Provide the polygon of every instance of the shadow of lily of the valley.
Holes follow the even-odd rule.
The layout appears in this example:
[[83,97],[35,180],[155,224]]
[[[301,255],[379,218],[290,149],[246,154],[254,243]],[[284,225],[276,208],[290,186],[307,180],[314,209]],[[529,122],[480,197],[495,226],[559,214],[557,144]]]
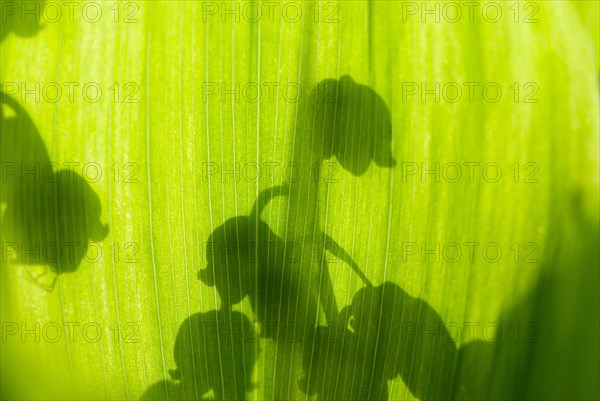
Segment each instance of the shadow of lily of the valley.
[[310,151],[312,158],[327,159],[334,157],[343,169],[355,176],[362,176],[373,161],[378,167],[389,168],[395,167],[396,163],[391,151],[392,131],[392,124],[390,112],[384,101],[379,94],[369,87],[358,83],[350,76],[344,75],[339,80],[327,79],[320,82],[312,91],[307,107],[314,109],[306,111],[313,125],[309,128],[316,132]]
[[[338,79],[325,79],[304,92],[310,94],[298,104],[297,132],[294,136],[292,159],[296,166],[300,166],[299,180],[289,185],[287,193],[287,225],[285,241],[299,243],[306,249],[302,254],[307,254],[309,249],[316,249],[318,254],[324,255],[326,250],[332,253],[358,271],[350,256],[320,227],[321,222],[319,211],[326,196],[327,189],[319,177],[315,180],[312,171],[321,171],[327,159],[330,165],[338,166],[355,177],[363,176],[371,166],[375,165],[379,168],[393,168],[396,164],[392,150],[392,119],[388,108],[381,96],[369,86],[357,83],[352,77],[345,75]],[[317,262],[312,262],[310,257],[304,257],[297,268],[303,276],[308,278],[307,286],[318,289],[319,307],[327,322],[337,321],[339,311],[326,259],[324,256]],[[335,159],[338,163],[330,163]]]
[[[3,208],[0,224],[2,265],[24,265],[31,280],[43,289],[50,291],[54,288],[58,274],[75,271],[85,255],[89,241],[102,241],[108,233],[108,227],[100,222],[101,204],[98,196],[84,178],[72,171],[62,171],[52,163],[44,143],[33,121],[17,100],[0,91],[0,147],[1,183],[0,198]],[[14,2],[3,4],[3,20],[0,41],[4,41],[11,33],[19,37],[32,37],[43,29],[41,14],[45,6],[44,0],[30,4]]]
[[46,148],[35,125],[23,107],[13,98],[0,92],[0,157],[2,168],[2,187],[0,199],[5,206],[1,219],[2,249],[2,263],[9,265],[23,265],[27,267],[29,277],[42,288],[52,291],[58,274],[75,271],[85,255],[89,241],[102,241],[108,233],[108,227],[101,223],[101,203],[98,196],[84,178],[71,170],[60,170],[57,163],[52,163]]
[[[424,400],[507,400],[536,399],[528,385],[534,358],[548,346],[553,320],[551,305],[557,301],[557,267],[553,265],[555,255],[550,255],[541,268],[541,278],[528,296],[505,312],[495,326],[503,330],[503,335],[494,334],[493,339],[469,341],[458,348],[456,335],[448,331],[449,326],[428,303],[406,293],[397,283],[387,282],[374,286],[366,279],[364,287],[355,294],[350,304],[341,310],[336,321],[324,326],[310,323],[314,314],[301,305],[309,305],[316,310],[319,303],[310,300],[317,295],[309,289],[301,293],[301,283],[293,284],[293,277],[287,277],[278,269],[283,261],[275,246],[267,251],[272,255],[250,255],[241,250],[257,250],[256,243],[278,244],[281,240],[262,222],[251,214],[231,219],[213,232],[211,240],[229,244],[219,252],[207,247],[207,255],[213,262],[198,275],[206,284],[215,286],[221,300],[221,310],[193,315],[180,327],[174,350],[177,369],[171,372],[171,379],[157,383],[149,388],[142,399],[242,399],[255,388],[251,380],[261,340],[270,339],[281,345],[279,353],[293,352],[279,328],[292,324],[305,329],[296,346],[302,357],[301,375],[287,363],[293,360],[285,355],[274,355],[281,363],[268,381],[286,380],[285,392],[277,394],[277,399],[291,399],[289,386],[295,386],[307,396],[320,400],[389,400],[391,381],[400,378],[414,397]],[[255,327],[247,317],[230,309],[248,296],[260,328],[271,320],[277,322],[274,331],[260,331],[247,335],[244,328]],[[590,245],[599,235],[591,226],[584,234]],[[593,266],[595,262],[585,256],[573,263]]]
[[[525,390],[532,358],[540,352],[537,340],[548,334],[552,313],[541,305],[554,296],[552,288],[556,288],[551,258],[542,267],[542,279],[526,298],[504,313],[497,324],[505,334],[495,341],[470,341],[459,347],[442,318],[427,302],[408,294],[396,283],[388,281],[374,286],[347,253],[315,225],[307,242],[313,246],[291,262],[285,255],[286,243],[298,237],[280,238],[260,217],[261,209],[276,196],[286,197],[289,202],[312,186],[306,184],[301,190],[295,185],[271,188],[261,192],[250,214],[230,218],[211,233],[206,250],[208,265],[199,272],[200,281],[218,291],[220,310],[192,315],[179,329],[174,349],[175,368],[166,379],[148,388],[142,399],[244,399],[255,386],[251,381],[257,356],[267,339],[277,344],[272,369],[265,369],[262,375],[274,390],[273,399],[293,399],[295,393],[321,400],[389,400],[392,380],[401,379],[414,397],[424,400],[449,400],[522,399],[531,398],[531,393]],[[389,113],[382,102],[371,89],[358,85],[348,76],[339,81],[327,80],[321,83],[307,109],[314,108],[307,120],[313,136],[300,138],[293,160],[317,162],[335,156],[342,167],[355,176],[363,175],[373,159],[379,166],[392,167],[395,163],[389,148]],[[339,312],[323,254],[333,253],[360,277],[366,285],[354,295],[350,304]],[[290,219],[289,226],[299,225],[316,213],[316,201],[298,207],[303,211]],[[248,299],[256,321],[252,322],[233,307]],[[290,323],[301,329],[299,340],[289,345],[284,334]],[[509,333],[514,324],[534,329],[515,340]],[[245,336],[243,328],[254,323],[263,328],[252,337]],[[334,99],[347,99],[328,103],[320,94],[335,93]],[[365,111],[374,116],[370,123],[362,121]],[[319,314],[326,316],[326,325],[319,324]],[[337,247],[326,247],[329,239]],[[234,321],[242,328],[231,329]],[[340,115],[350,116],[339,121]]]
[[[215,287],[221,301],[220,314],[235,313],[232,308],[247,297],[255,317],[261,328],[260,337],[278,343],[278,369],[273,369],[276,397],[281,398],[296,390],[296,381],[284,380],[289,374],[294,357],[286,354],[297,354],[301,370],[302,353],[312,346],[318,333],[316,325],[321,313],[329,324],[338,323],[339,313],[326,261],[326,252],[331,253],[347,264],[364,280],[366,279],[347,252],[317,226],[317,202],[310,201],[303,204],[301,221],[290,220],[290,238],[280,238],[260,217],[261,211],[271,199],[277,196],[287,197],[289,205],[300,199],[296,194],[305,192],[314,201],[318,196],[317,188],[305,182],[266,189],[258,196],[250,215],[232,217],[210,234],[206,251],[209,265],[198,273],[204,284]],[[367,86],[358,84],[348,75],[338,80],[329,79],[321,82],[315,87],[308,101],[301,106],[306,128],[310,130],[311,136],[298,135],[293,158],[299,165],[308,166],[335,157],[343,168],[355,176],[363,175],[372,161],[381,167],[392,167],[396,164],[391,153],[391,120],[389,110],[379,95]],[[143,399],[166,396],[169,391],[179,397],[189,398],[195,395],[182,391],[184,387],[191,387],[192,375],[171,376],[171,380],[160,382],[148,389]],[[296,334],[301,341],[290,346],[284,337],[289,322],[301,330]],[[300,254],[292,260],[286,254],[286,242],[302,243]],[[199,394],[206,397],[209,389],[217,399],[229,396],[217,390],[217,384],[203,387]],[[212,351],[209,344],[196,343],[196,349],[204,350],[206,364],[210,364]],[[241,353],[232,355],[225,353],[224,357],[226,361],[233,357],[242,358]],[[199,375],[194,382],[205,382]],[[238,362],[239,366],[251,366],[244,362]],[[299,231],[304,238],[299,241]],[[231,394],[241,398],[241,393]]]

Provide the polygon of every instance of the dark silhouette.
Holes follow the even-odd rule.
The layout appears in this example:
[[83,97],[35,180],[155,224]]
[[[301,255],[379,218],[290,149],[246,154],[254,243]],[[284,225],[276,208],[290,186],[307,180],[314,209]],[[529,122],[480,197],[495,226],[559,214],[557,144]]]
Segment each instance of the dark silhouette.
[[223,310],[230,310],[232,306],[240,302],[247,296],[257,319],[262,328],[261,337],[266,338],[277,338],[285,332],[287,322],[311,322],[315,326],[318,313],[315,290],[309,287],[310,272],[299,269],[301,262],[293,253],[295,244],[287,244],[270,229],[259,217],[261,211],[270,198],[281,193],[286,188],[276,187],[262,192],[249,216],[239,216],[229,219],[222,225],[215,229],[208,239],[206,249],[207,267],[199,271],[198,276],[204,284],[215,287],[219,294]]
[[212,390],[217,400],[244,400],[246,392],[253,388],[252,379],[252,372],[256,357],[257,349],[256,334],[246,332],[253,327],[245,316],[239,312],[223,311],[212,311],[205,313],[199,313],[191,316],[180,326],[174,348],[174,353],[177,369],[169,372],[172,379],[181,381],[189,386],[194,385],[198,394],[204,394]]
[[[319,219],[319,209],[327,196],[328,186],[340,181],[339,166],[357,177],[363,175],[373,160],[379,167],[394,167],[396,163],[391,152],[392,123],[389,111],[383,99],[373,90],[367,86],[356,83],[350,76],[344,75],[339,80],[326,79],[304,92],[310,93],[299,105],[298,133],[294,137],[292,160],[300,170],[298,182],[290,183],[289,198],[289,240],[304,244],[305,248],[314,249],[320,257],[317,262],[309,263],[307,258],[303,270],[314,271],[311,286],[320,288],[319,292],[326,321],[331,323],[337,321],[339,311],[326,261],[326,251],[332,251],[327,245],[332,242],[321,227]],[[333,161],[334,155],[339,165]]]
[[247,317],[238,312],[214,310],[204,313],[197,313],[186,319],[179,328],[173,352],[177,368],[169,371],[171,379],[158,382],[148,388],[141,400],[165,400],[170,399],[197,400],[205,397],[212,391],[212,398],[218,400],[245,400],[247,392],[253,389],[252,377],[255,361],[259,350],[256,333],[252,333],[253,327]]
[[[337,387],[332,383],[334,372],[333,365],[348,369],[354,364],[350,361],[341,361],[342,356],[349,359],[357,357],[354,350],[362,339],[346,333],[346,325],[339,313],[325,252],[330,252],[346,263],[369,285],[368,280],[352,260],[350,256],[327,235],[321,226],[319,211],[327,195],[328,187],[340,181],[338,165],[333,161],[334,157],[342,168],[356,177],[363,175],[369,167],[372,160],[381,167],[392,167],[396,164],[391,152],[392,124],[389,111],[382,98],[368,86],[358,84],[349,76],[342,76],[339,80],[327,79],[310,88],[308,97],[299,105],[298,133],[294,138],[292,159],[301,170],[299,182],[290,183],[289,206],[289,238],[317,251],[319,258],[316,262],[309,260],[301,267],[305,271],[316,271],[310,278],[310,287],[318,288],[327,326],[316,328],[308,341],[303,344],[304,375],[307,375],[301,388],[307,394],[319,393],[319,398],[328,399],[334,396],[344,398],[352,396],[354,385],[360,387],[361,383],[349,373],[349,380]],[[332,343],[322,341],[333,334],[336,340]],[[343,393],[335,394],[335,388],[347,388]],[[355,392],[355,397],[359,398],[365,393]]]
[[299,354],[303,343],[312,337],[312,333],[316,325],[319,308],[318,287],[309,287],[311,271],[302,269],[306,262],[303,258],[311,257],[311,253],[298,252],[295,244],[285,243],[260,217],[261,211],[273,197],[285,194],[286,187],[275,187],[263,191],[258,197],[250,215],[230,218],[212,232],[207,242],[206,248],[207,266],[198,272],[198,277],[204,284],[215,287],[219,295],[221,303],[220,307],[223,311],[232,310],[233,306],[248,298],[261,339],[269,339],[277,344],[276,363],[277,368],[269,373],[269,379],[278,383],[277,396],[284,398],[289,389],[279,384],[287,383],[290,372],[294,370],[292,363],[294,354]]
[[[279,323],[294,322],[307,322],[311,327],[304,327],[306,336],[312,331],[317,322],[319,303],[324,301],[318,286],[312,287],[308,285],[314,278],[310,276],[319,272],[301,269],[307,257],[312,258],[308,262],[314,261],[321,262],[325,249],[348,264],[364,280],[366,279],[349,255],[327,235],[321,234],[317,250],[319,254],[312,254],[313,248],[303,252],[298,251],[304,244],[286,242],[278,236],[260,218],[261,211],[273,197],[284,195],[288,189],[286,185],[267,189],[260,194],[249,216],[239,216],[228,219],[225,223],[214,230],[207,241],[206,254],[208,266],[199,272],[198,276],[204,284],[215,287],[219,293],[223,308],[227,310],[248,296],[256,317],[266,331],[262,333],[263,337],[272,338],[274,334],[286,329]],[[316,277],[321,281],[329,278]]]
[[385,282],[375,287],[370,285],[358,291],[351,304],[340,313],[340,320],[332,333],[330,328],[319,327],[313,347],[307,347],[304,355],[305,375],[299,384],[304,392],[321,400],[388,400],[387,382],[400,376],[416,398],[440,400],[448,398],[453,379],[452,374],[457,353],[455,344],[437,313],[424,301],[410,296],[394,283]]
[[314,128],[323,135],[321,143],[317,142],[312,151],[323,159],[328,159],[334,156],[343,168],[355,176],[360,176],[364,174],[372,161],[381,167],[391,168],[397,164],[391,153],[392,127],[390,113],[382,98],[368,86],[356,83],[350,76],[346,75],[337,80],[329,79],[320,82],[314,89],[308,107],[314,107]]
[[24,109],[13,99],[0,92],[2,113],[0,117],[0,152],[2,167],[2,179],[1,201],[6,204],[0,227],[3,242],[2,257],[8,263],[27,266],[30,277],[42,288],[52,291],[57,274],[75,271],[85,255],[89,241],[102,241],[108,233],[108,227],[100,222],[101,206],[99,198],[87,182],[74,171],[58,169],[51,161],[45,146],[35,126]]
[[[302,259],[308,255],[294,249],[295,244],[286,243],[260,219],[260,214],[272,198],[285,195],[289,189],[285,186],[268,188],[260,193],[249,215],[231,218],[212,232],[206,246],[207,267],[199,271],[198,277],[204,284],[215,287],[220,297],[220,310],[193,315],[180,326],[174,350],[177,369],[170,371],[171,379],[159,382],[148,388],[141,400],[160,399],[199,399],[211,390],[215,399],[244,399],[246,393],[251,387],[250,378],[258,343],[235,348],[227,348],[223,343],[230,340],[221,337],[222,333],[238,333],[247,334],[245,328],[253,327],[245,316],[231,309],[248,296],[257,324],[258,332],[242,340],[269,339],[279,344],[273,380],[283,382],[289,377],[294,353],[301,353],[305,344],[313,344],[319,305],[318,289],[309,287],[311,271],[301,271]],[[324,236],[323,240],[328,243],[321,246],[348,263],[362,278],[366,279],[349,256],[331,238]],[[284,398],[291,389],[278,385],[277,393]],[[221,333],[215,330],[220,327]],[[235,386],[232,381],[235,375]]]
[[[549,250],[541,261],[538,280],[526,296],[504,311],[496,322],[469,322],[478,326],[493,325],[492,333],[482,330],[483,340],[471,338],[466,328],[459,337],[448,332],[448,327],[427,303],[406,293],[396,284],[387,282],[375,287],[369,284],[355,295],[351,304],[340,312],[340,321],[334,328],[317,327],[312,347],[306,346],[303,359],[305,375],[298,383],[304,392],[323,400],[388,400],[388,381],[400,377],[415,397],[424,400],[527,400],[549,399],[559,391],[562,398],[591,399],[593,387],[585,384],[598,373],[598,344],[592,345],[598,334],[598,294],[592,286],[581,287],[580,280],[571,278],[574,272],[584,279],[598,280],[598,241],[600,237],[598,227],[584,218],[581,197],[575,194],[572,207],[566,207],[555,216],[549,229],[547,245]],[[574,320],[575,328],[561,330],[577,332],[580,340],[573,341],[573,336],[556,337],[556,310],[568,310],[572,299],[580,299],[578,316],[586,316],[588,320]],[[566,368],[578,369],[588,355],[589,359],[587,377],[577,378],[578,387],[563,383],[556,385],[547,380],[552,376],[560,381]],[[582,239],[568,249],[563,242],[565,231]],[[458,349],[454,341],[460,341],[462,345]]]
[[[328,251],[347,264],[368,284],[367,279],[347,252],[343,249],[319,227],[318,204],[321,199],[318,187],[325,182],[322,165],[325,160],[335,157],[342,167],[355,176],[364,175],[372,160],[380,167],[394,167],[395,162],[390,149],[392,132],[390,114],[384,102],[378,94],[366,86],[357,84],[350,76],[344,76],[339,81],[330,79],[319,83],[300,107],[299,134],[295,136],[293,160],[300,169],[300,181],[262,191],[250,216],[238,216],[230,219],[213,231],[208,241],[207,250],[208,266],[199,272],[199,277],[205,284],[216,287],[222,303],[222,309],[227,310],[248,296],[254,313],[262,328],[261,337],[275,339],[281,344],[276,357],[284,362],[276,366],[289,366],[295,352],[305,352],[306,347],[312,347],[321,332],[315,327],[322,312],[328,325],[339,321],[339,316],[332,283],[327,266],[326,255]],[[287,194],[290,220],[285,240],[279,237],[260,219],[260,212],[270,198]],[[282,340],[290,323],[301,329],[299,347],[290,347]],[[285,397],[290,390],[280,383],[275,386],[276,397]]]

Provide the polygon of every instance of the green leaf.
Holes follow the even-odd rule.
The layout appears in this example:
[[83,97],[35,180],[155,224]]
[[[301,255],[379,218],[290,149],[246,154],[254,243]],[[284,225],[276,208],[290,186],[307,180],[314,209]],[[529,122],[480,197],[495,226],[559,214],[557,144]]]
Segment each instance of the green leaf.
[[3,399],[519,399],[595,399],[599,398],[599,161],[598,6],[596,2],[397,2],[393,1],[211,2],[188,1],[118,2],[2,2],[0,33],[2,219],[1,224],[1,391]]

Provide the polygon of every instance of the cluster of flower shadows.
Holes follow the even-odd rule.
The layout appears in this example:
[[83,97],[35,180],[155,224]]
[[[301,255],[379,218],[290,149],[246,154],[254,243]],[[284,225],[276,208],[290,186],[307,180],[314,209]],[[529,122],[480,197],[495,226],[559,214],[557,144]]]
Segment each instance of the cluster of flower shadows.
[[[208,239],[206,253],[209,264],[197,274],[204,284],[215,288],[220,297],[220,309],[192,315],[179,328],[174,351],[177,369],[170,371],[170,380],[164,380],[149,387],[141,399],[198,399],[205,398],[241,400],[254,388],[252,381],[255,359],[260,351],[258,342],[250,341],[244,328],[252,326],[249,318],[232,309],[247,297],[259,329],[256,335],[277,345],[276,366],[273,381],[288,381],[276,393],[276,398],[287,398],[295,385],[306,395],[316,395],[317,399],[387,399],[387,381],[401,374],[415,395],[423,395],[416,380],[423,375],[416,374],[423,349],[434,347],[435,354],[448,353],[448,364],[456,354],[453,344],[427,344],[416,340],[402,345],[395,341],[395,330],[402,324],[401,319],[389,319],[398,310],[406,310],[405,318],[416,318],[423,322],[438,323],[440,318],[426,303],[407,295],[401,288],[390,282],[374,287],[345,250],[318,227],[318,186],[309,179],[297,183],[270,188],[260,193],[250,214],[231,218],[214,230]],[[299,165],[310,166],[334,157],[345,170],[356,176],[364,174],[372,161],[382,167],[392,167],[396,164],[391,154],[390,143],[392,135],[389,111],[380,96],[367,86],[357,84],[349,75],[338,80],[329,79],[319,83],[310,100],[304,106],[303,135],[298,135],[293,158]],[[339,312],[326,262],[327,251],[345,262],[367,285],[355,295],[351,305]],[[290,208],[299,218],[289,226],[302,228],[289,230],[287,239],[280,238],[260,217],[262,209],[276,196],[287,197]],[[440,368],[434,375],[429,374],[428,388],[444,388],[449,379]],[[286,258],[286,241],[301,241],[303,246],[300,258]],[[285,370],[292,369],[294,352],[299,353],[301,377]],[[288,340],[290,323],[294,325],[296,341],[291,345]],[[386,356],[395,353],[405,358],[391,363]],[[320,314],[325,316],[326,325],[318,325]]]
[[[244,400],[256,387],[253,380],[257,357],[270,345],[274,360],[267,361],[263,372],[264,386],[272,388],[271,399],[294,399],[298,397],[320,400],[388,400],[391,381],[400,377],[414,397],[424,400],[485,399],[492,393],[486,387],[472,384],[481,382],[461,372],[473,372],[472,364],[490,365],[502,346],[482,341],[473,341],[459,348],[436,311],[423,300],[411,296],[394,282],[384,282],[376,286],[371,283],[347,252],[318,227],[319,187],[309,180],[268,188],[260,193],[250,214],[230,218],[212,232],[207,242],[206,255],[209,264],[197,274],[203,284],[215,288],[220,297],[220,309],[191,315],[179,328],[173,353],[177,368],[169,371],[169,377],[150,386],[142,396],[141,400]],[[391,154],[391,119],[385,103],[373,90],[344,75],[339,81],[328,79],[319,84],[312,100],[304,105],[304,133],[295,145],[294,160],[308,166],[334,157],[345,170],[356,176],[363,175],[372,160],[381,167],[393,167],[396,163]],[[333,254],[355,272],[364,284],[346,308],[338,309],[326,262],[326,253]],[[285,197],[292,212],[285,240],[277,235],[261,217],[261,211],[274,197]],[[300,241],[303,245],[300,257],[286,258],[286,241]],[[254,322],[236,309],[245,299],[251,306]],[[512,395],[500,389],[500,398]],[[290,342],[289,326],[295,330]]]
[[[58,274],[75,271],[84,257],[89,241],[102,241],[108,233],[108,227],[101,223],[101,203],[99,197],[83,177],[70,169],[61,170],[58,163],[52,163],[45,145],[33,121],[17,100],[5,93],[0,92],[0,145],[1,181],[0,200],[2,207],[0,226],[2,242],[2,265],[25,265],[28,279],[49,292],[54,288]],[[43,28],[36,22],[39,18],[31,15],[24,22],[19,12],[7,13],[2,29],[2,41],[11,33],[23,37],[31,37]],[[39,2],[37,10],[42,10],[45,2]]]
[[[0,91],[0,267],[0,290],[1,300],[0,313],[4,316],[16,306],[10,294],[11,286],[10,274],[16,271],[13,267],[25,267],[26,276],[33,284],[47,291],[53,291],[59,273],[75,271],[84,257],[83,253],[89,241],[100,241],[106,237],[109,228],[100,222],[101,206],[99,198],[84,178],[72,171],[62,172],[52,163],[45,145],[35,125],[27,112],[16,99]],[[36,1],[35,13],[29,12],[26,18],[18,11],[25,3],[4,4],[0,34],[0,40],[5,46],[5,39],[13,37],[17,40],[33,37],[43,29],[39,13],[43,10],[45,1]],[[16,399],[16,385],[3,373],[0,377],[0,399]],[[2,370],[11,369],[2,357]],[[3,57],[8,56],[2,48]]]
[[[208,244],[226,244],[217,250],[207,247],[208,266],[199,272],[199,279],[219,292],[221,309],[194,314],[181,323],[174,346],[175,369],[169,371],[170,378],[149,386],[141,400],[243,400],[254,388],[254,369],[263,345],[258,339],[268,339],[279,347],[275,358],[282,358],[273,370],[274,381],[291,377],[275,398],[286,399],[294,385],[307,397],[322,400],[388,400],[390,381],[400,377],[414,397],[424,400],[467,399],[525,399],[519,388],[528,370],[531,344],[502,341],[494,344],[475,340],[459,348],[451,341],[442,340],[451,337],[437,312],[427,303],[410,295],[392,281],[373,286],[346,252],[318,228],[319,187],[306,178],[295,185],[270,188],[260,194],[250,215],[231,218],[211,233]],[[2,293],[6,293],[5,264],[25,265],[32,281],[44,289],[53,290],[58,273],[75,271],[83,259],[84,243],[105,239],[109,228],[100,222],[101,208],[100,199],[83,177],[72,171],[56,169],[33,121],[18,101],[0,91],[0,161],[2,165],[0,236],[2,240]],[[307,166],[335,157],[340,166],[356,177],[364,175],[372,161],[380,167],[395,167],[389,146],[392,134],[390,113],[379,95],[365,85],[360,85],[347,75],[338,80],[330,79],[318,83],[309,102],[304,103],[302,127],[294,147],[293,160]],[[289,233],[292,240],[310,244],[311,251],[292,264],[285,254],[284,242],[260,217],[260,212],[274,196],[287,196],[292,216],[297,215],[300,221],[290,221],[290,225],[301,229]],[[348,306],[338,311],[324,253],[332,253],[354,270],[365,283]],[[552,275],[544,276],[535,290],[500,322],[501,328],[525,319],[539,309],[544,322],[552,320],[551,308],[541,308],[539,299],[559,287]],[[10,35],[33,37],[42,28],[30,19],[24,23],[18,14],[7,14],[0,33],[0,42]],[[487,388],[487,381],[472,374],[480,368],[487,373],[491,364],[511,368],[503,387]],[[232,308],[248,298],[256,323]],[[592,238],[590,248],[598,243],[598,227],[590,227],[582,238]],[[294,334],[299,340],[290,346],[287,329],[291,323],[302,332]],[[0,399],[11,399],[10,386],[2,377]],[[301,370],[292,370],[292,358],[285,353],[299,352]],[[42,252],[66,244],[81,244],[72,252],[62,249]],[[426,335],[419,329],[430,326],[442,331]],[[257,256],[251,244],[268,244]],[[588,264],[597,278],[598,257]],[[320,312],[325,315],[327,325],[317,324]],[[511,364],[505,364],[500,358],[510,354]],[[66,258],[56,257],[59,252],[70,256]],[[3,296],[3,310],[8,307]],[[516,364],[513,355],[521,356]]]
[[[176,368],[169,371],[170,379],[154,383],[142,396],[141,400],[243,400],[255,387],[253,380],[255,363],[260,351],[261,338],[278,345],[279,368],[272,379],[284,381],[291,377],[276,398],[288,399],[294,385],[307,396],[322,400],[388,400],[388,382],[400,376],[415,398],[431,400],[449,399],[455,379],[454,372],[461,356],[450,334],[439,332],[446,329],[439,315],[425,302],[409,295],[396,284],[389,281],[375,287],[357,270],[366,285],[354,295],[352,302],[325,325],[318,325],[319,290],[306,284],[312,281],[302,269],[302,260],[291,263],[285,258],[283,240],[261,220],[255,209],[250,215],[231,218],[213,232],[207,241],[206,258],[210,261],[207,267],[199,271],[198,277],[205,284],[215,288],[221,300],[220,309],[191,315],[179,328],[173,351]],[[240,304],[247,296],[256,320],[252,321],[232,307]],[[292,369],[294,347],[301,356],[302,376]],[[284,186],[263,191],[259,197],[268,198],[287,191]],[[336,255],[355,270],[355,264],[343,250],[337,249]],[[486,344],[474,342],[467,350],[481,354],[480,346],[487,352]],[[437,334],[423,335],[422,328],[435,328]],[[296,331],[290,344],[290,322]],[[212,248],[213,243],[226,246]],[[263,248],[255,244],[269,244]],[[260,255],[251,254],[259,249]]]

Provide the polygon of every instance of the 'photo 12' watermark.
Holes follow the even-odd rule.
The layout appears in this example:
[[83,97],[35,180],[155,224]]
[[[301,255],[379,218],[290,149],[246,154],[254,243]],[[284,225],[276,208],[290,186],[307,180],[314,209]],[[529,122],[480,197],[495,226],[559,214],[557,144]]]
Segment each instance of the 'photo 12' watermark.
[[401,98],[403,103],[413,102],[430,103],[476,103],[480,102],[491,103],[497,103],[504,99],[507,99],[515,103],[539,103],[538,94],[540,90],[539,85],[535,82],[514,82],[509,85],[503,85],[497,82],[479,82],[475,81],[459,82],[452,81],[446,82],[434,81],[436,82],[401,82]]
[[416,22],[423,23],[442,23],[453,24],[463,22],[473,23],[480,22],[491,24],[499,23],[504,20],[516,23],[530,24],[539,22],[540,5],[536,2],[530,1],[489,1],[483,2],[475,1],[402,1],[401,20],[404,23]]
[[91,242],[67,241],[49,241],[42,242],[38,241],[28,243],[9,241],[0,242],[1,257],[2,263],[33,264],[44,264],[58,266],[78,263],[80,259],[88,264],[97,264],[109,261],[113,263],[134,264],[139,262],[138,254],[141,246],[136,242],[130,241],[121,243],[117,242],[106,244]]
[[0,2],[1,23],[41,24],[56,24],[61,22],[94,24],[106,21],[115,23],[130,24],[140,22],[142,2],[134,1],[59,1],[30,0],[26,1],[4,1]]
[[119,323],[117,322],[108,326],[94,321],[86,322],[18,322],[10,321],[8,322],[2,322],[1,332],[2,343],[16,342],[25,343],[56,343],[60,342],[73,343],[97,343],[104,338],[110,338],[111,341],[117,344],[140,343],[140,327],[139,323],[133,322]]
[[526,243],[515,242],[503,245],[497,242],[492,241],[488,242],[472,241],[458,241],[434,242],[430,241],[420,242],[410,241],[401,243],[402,259],[402,263],[439,263],[442,261],[449,263],[469,262],[504,263],[510,262],[519,263],[539,263],[539,247],[537,243],[533,242],[524,242]]
[[321,183],[334,184],[339,182],[339,174],[341,170],[339,164],[334,162],[312,163],[307,165],[294,162],[263,162],[231,163],[203,162],[201,167],[202,177],[201,179],[203,183],[212,182],[220,182],[224,184],[228,182],[243,182],[252,183],[263,182],[269,184],[275,184],[281,181],[288,183],[295,183],[305,178],[315,183]]
[[70,82],[2,82],[0,86],[2,92],[1,97],[2,102],[6,102],[6,98],[10,96],[14,97],[24,104],[29,103],[97,103],[105,98],[110,100],[115,103],[139,103],[139,85],[135,82],[114,82],[107,84],[92,81],[84,82],[68,81]]
[[0,163],[0,183],[23,184],[42,183],[75,182],[75,175],[83,177],[88,183],[97,183],[104,179],[115,183],[136,184],[140,182],[139,175],[140,166],[135,162],[114,162],[107,168],[96,162],[84,162],[66,161],[61,163],[55,162],[13,162],[8,161]]
[[303,21],[312,21],[316,23],[339,23],[339,6],[338,2],[332,1],[288,1],[284,2],[272,1],[257,2],[253,1],[238,1],[229,2],[219,1],[207,1],[201,2],[202,12],[202,23],[209,23],[213,22],[228,23],[273,23],[278,22],[295,23],[299,23]]
[[452,184],[461,183],[490,183],[494,184],[503,181],[512,182],[516,184],[535,184],[539,183],[539,179],[537,175],[539,171],[539,165],[534,162],[516,162],[509,164],[494,162],[464,161],[458,162],[454,161],[446,162],[408,162],[401,162],[401,174],[403,183],[411,182],[430,183],[448,183]]

